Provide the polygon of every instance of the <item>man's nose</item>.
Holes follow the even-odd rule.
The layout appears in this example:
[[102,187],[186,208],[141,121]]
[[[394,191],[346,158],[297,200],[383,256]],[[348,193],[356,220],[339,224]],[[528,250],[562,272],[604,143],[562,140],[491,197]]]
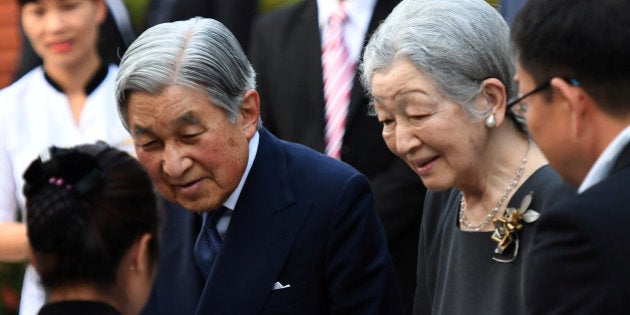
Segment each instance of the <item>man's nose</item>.
[[181,177],[186,171],[186,170],[192,166],[192,160],[184,154],[182,148],[175,146],[167,146],[164,152],[162,163],[162,171],[170,177],[175,178]]

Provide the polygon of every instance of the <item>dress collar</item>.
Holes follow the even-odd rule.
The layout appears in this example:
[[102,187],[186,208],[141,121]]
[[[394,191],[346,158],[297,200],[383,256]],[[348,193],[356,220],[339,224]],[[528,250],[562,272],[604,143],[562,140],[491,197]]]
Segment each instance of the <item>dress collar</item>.
[[[85,86],[85,90],[86,96],[90,94],[103,82],[106,77],[108,73],[108,67],[106,64],[102,63],[98,70],[94,75],[88,82],[89,83]],[[47,82],[54,88],[61,93],[65,93],[64,92],[60,85],[56,82],[48,75],[44,68],[44,76]]]

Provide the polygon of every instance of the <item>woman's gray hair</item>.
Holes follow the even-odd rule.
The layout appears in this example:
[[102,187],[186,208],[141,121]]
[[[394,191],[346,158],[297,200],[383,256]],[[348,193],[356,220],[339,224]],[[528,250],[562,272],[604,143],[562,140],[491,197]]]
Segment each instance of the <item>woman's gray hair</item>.
[[435,82],[436,86],[444,97],[461,105],[466,113],[474,120],[481,120],[489,114],[490,108],[473,108],[472,101],[482,90],[482,81],[489,78],[498,78],[506,87],[508,100],[516,94],[515,85],[512,80],[514,73],[514,61],[510,46],[508,25],[498,12],[483,0],[404,0],[398,4],[392,12],[374,33],[365,49],[361,69],[361,80],[369,95],[371,95],[371,80],[374,73],[388,68],[398,59],[407,59],[426,75]]
[[255,88],[255,72],[234,35],[221,23],[212,19],[196,17],[188,20],[156,25],[143,32],[130,46],[122,58],[115,85],[118,109],[124,124],[127,128],[127,96],[133,92],[146,92],[156,96],[169,86],[178,85],[193,88],[200,88],[206,91],[210,101],[226,111],[230,120],[235,123],[245,92]]

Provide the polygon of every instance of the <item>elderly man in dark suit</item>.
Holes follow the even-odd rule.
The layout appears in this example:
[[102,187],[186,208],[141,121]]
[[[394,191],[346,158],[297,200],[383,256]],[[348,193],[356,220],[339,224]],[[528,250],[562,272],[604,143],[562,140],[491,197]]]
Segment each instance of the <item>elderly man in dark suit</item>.
[[519,56],[517,78],[522,96],[515,103],[526,110],[529,132],[548,158],[550,163],[566,181],[579,187],[578,195],[544,211],[535,231],[533,248],[527,264],[526,305],[529,314],[626,314],[630,308],[630,241],[630,116],[630,2],[614,0],[593,1],[589,0],[528,0],[515,19],[512,30]]
[[259,118],[260,101],[255,88],[254,71],[234,36],[221,23],[211,19],[194,18],[190,20],[157,25],[144,32],[130,47],[121,62],[116,91],[120,113],[134,140],[138,159],[147,169],[156,187],[165,198],[191,211],[185,211],[167,203],[161,258],[155,286],[145,314],[402,314],[401,300],[382,227],[376,214],[372,193],[367,178],[349,166],[303,146],[279,140],[261,126]]
[[[307,0],[262,16],[254,22],[248,54],[258,74],[257,79],[262,102],[262,119],[269,131],[283,139],[300,143],[335,157],[349,164],[368,177],[375,193],[377,211],[386,231],[389,249],[396,268],[406,310],[410,313],[414,295],[419,233],[425,189],[420,180],[407,165],[388,150],[381,135],[382,127],[374,116],[368,114],[368,101],[356,70],[362,50],[370,35],[397,3],[392,0]],[[340,78],[344,71],[344,64],[334,64],[327,69],[327,47],[334,47],[335,43],[329,44],[328,30],[336,28],[332,25],[340,9],[346,12],[344,23],[341,29],[350,74],[345,82]],[[328,108],[336,98],[334,93],[341,93],[345,98],[343,118],[345,122],[340,141],[341,146],[337,156],[329,148],[329,113]],[[347,87],[346,91],[330,90],[337,87]]]

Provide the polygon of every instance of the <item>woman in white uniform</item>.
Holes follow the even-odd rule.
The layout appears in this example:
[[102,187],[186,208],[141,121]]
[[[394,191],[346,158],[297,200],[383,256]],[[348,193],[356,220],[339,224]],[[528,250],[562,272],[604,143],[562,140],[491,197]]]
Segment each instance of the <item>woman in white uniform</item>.
[[[133,148],[130,138],[120,121],[116,110],[113,87],[118,66],[103,64],[97,48],[99,26],[105,20],[107,9],[104,0],[18,0],[21,8],[21,20],[24,31],[31,45],[43,61],[43,66],[34,69],[10,86],[0,91],[0,183],[0,261],[11,262],[26,261],[28,254],[28,245],[25,225],[15,220],[18,209],[24,217],[25,201],[22,191],[24,183],[22,176],[29,163],[42,151],[52,145],[63,147],[102,140],[113,146],[132,152]],[[37,281],[37,276],[33,268],[28,267],[24,278],[20,307],[20,315],[35,315],[44,301],[44,293]]]

